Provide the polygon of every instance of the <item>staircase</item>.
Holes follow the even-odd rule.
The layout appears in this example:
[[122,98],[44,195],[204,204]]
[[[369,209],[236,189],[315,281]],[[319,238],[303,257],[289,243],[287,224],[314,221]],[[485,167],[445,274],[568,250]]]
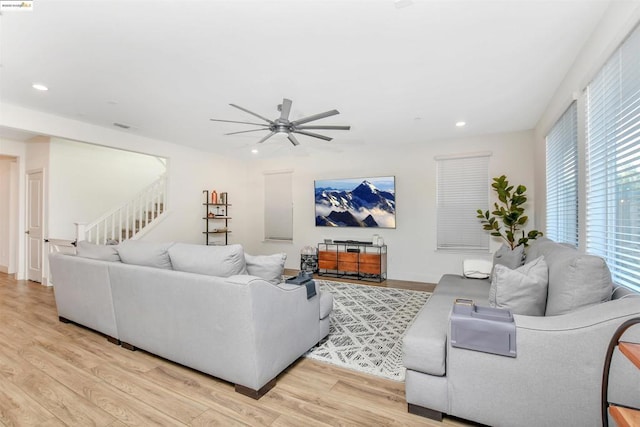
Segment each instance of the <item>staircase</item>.
[[129,201],[105,214],[95,221],[83,227],[78,226],[78,240],[85,240],[97,244],[118,243],[124,240],[139,238],[150,230],[151,226],[156,224],[163,218],[166,211],[166,192],[167,182],[165,173],[160,178],[141,191]]

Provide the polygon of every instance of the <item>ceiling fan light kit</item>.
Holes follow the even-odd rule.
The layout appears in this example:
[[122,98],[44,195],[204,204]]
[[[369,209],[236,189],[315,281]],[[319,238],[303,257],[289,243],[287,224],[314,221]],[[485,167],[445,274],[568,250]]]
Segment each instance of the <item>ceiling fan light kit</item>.
[[331,137],[308,131],[310,130],[350,130],[350,126],[338,125],[308,125],[304,126],[304,124],[339,114],[338,110],[332,110],[291,121],[289,119],[292,104],[291,100],[284,98],[282,104],[279,104],[277,108],[281,113],[279,119],[271,120],[256,113],[235,104],[228,104],[231,106],[256,117],[267,123],[261,123],[237,121],[217,119],[209,119],[212,121],[255,125],[261,128],[242,131],[238,131],[225,134],[230,135],[252,132],[263,131],[268,131],[270,132],[257,142],[262,143],[278,133],[286,135],[290,142],[295,146],[300,144],[294,134],[299,134],[327,141],[332,141]]

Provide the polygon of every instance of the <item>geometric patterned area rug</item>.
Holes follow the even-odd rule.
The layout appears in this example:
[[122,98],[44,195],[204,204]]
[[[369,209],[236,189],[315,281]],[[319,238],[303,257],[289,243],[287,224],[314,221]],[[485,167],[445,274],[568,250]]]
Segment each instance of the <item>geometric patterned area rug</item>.
[[334,299],[334,306],[330,319],[330,331],[328,337],[304,355],[309,358],[346,368],[398,381],[404,381],[405,371],[402,361],[402,338],[418,312],[431,295],[427,292],[398,289],[320,280],[316,280],[322,291],[332,292]]

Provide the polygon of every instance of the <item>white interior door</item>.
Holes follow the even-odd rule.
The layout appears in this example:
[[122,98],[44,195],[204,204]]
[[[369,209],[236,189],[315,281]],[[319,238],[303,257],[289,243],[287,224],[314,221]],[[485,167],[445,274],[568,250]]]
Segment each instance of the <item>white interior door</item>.
[[44,257],[43,224],[44,215],[43,206],[44,194],[43,183],[43,171],[37,171],[28,173],[27,184],[27,224],[26,237],[27,259],[27,279],[33,281],[41,283],[43,278],[43,255]]

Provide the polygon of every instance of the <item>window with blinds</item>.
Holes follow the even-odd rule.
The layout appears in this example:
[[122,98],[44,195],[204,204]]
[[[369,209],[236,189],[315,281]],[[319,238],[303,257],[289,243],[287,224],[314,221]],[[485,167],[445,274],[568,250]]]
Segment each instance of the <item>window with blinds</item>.
[[477,216],[477,209],[487,210],[489,206],[489,177],[488,169],[490,152],[465,156],[448,156],[436,157],[437,165],[437,250],[488,250],[490,236],[488,232],[484,231]]
[[576,102],[573,102],[552,128],[546,139],[546,226],[545,235],[554,241],[569,243],[577,247],[578,243],[578,147],[577,124],[577,111]]
[[265,240],[282,240],[289,241],[293,240],[293,205],[292,182],[292,172],[280,172],[276,173],[265,173]]
[[637,27],[604,66],[587,88],[587,142],[586,165],[587,169],[586,224],[586,251],[605,257],[612,274],[614,282],[640,290],[640,188],[640,31]]

